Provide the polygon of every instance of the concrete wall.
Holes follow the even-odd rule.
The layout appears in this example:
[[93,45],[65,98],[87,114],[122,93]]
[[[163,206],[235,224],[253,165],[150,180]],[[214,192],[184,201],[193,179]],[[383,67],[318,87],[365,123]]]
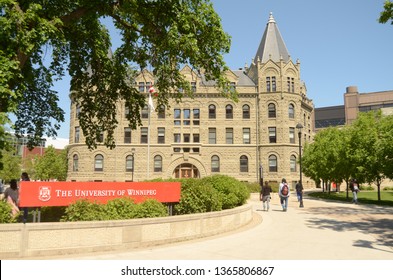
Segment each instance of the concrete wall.
[[193,239],[214,235],[236,229],[249,223],[252,219],[252,208],[249,204],[237,208],[216,212],[168,217],[115,221],[47,223],[5,224],[0,224],[0,259],[12,259],[81,253],[107,251],[143,247]]

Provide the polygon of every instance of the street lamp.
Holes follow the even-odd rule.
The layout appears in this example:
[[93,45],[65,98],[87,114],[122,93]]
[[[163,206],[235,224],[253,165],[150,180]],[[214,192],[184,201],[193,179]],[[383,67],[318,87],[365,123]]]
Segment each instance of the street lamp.
[[298,130],[299,146],[299,158],[300,174],[300,183],[302,183],[302,161],[301,144],[302,131],[303,125],[299,123],[296,126],[296,127]]
[[134,180],[134,166],[135,166],[134,162],[135,148],[133,148],[131,149],[132,155],[132,183]]
[[260,183],[261,188],[263,185],[263,168],[261,163],[259,169],[260,177],[259,179]]

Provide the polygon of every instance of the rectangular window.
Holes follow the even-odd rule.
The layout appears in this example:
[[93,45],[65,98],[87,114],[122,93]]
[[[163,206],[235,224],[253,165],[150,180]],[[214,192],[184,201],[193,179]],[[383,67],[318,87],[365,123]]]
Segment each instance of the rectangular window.
[[193,143],[199,143],[200,141],[200,135],[198,134],[193,134]]
[[199,126],[200,122],[200,110],[198,109],[193,109],[193,125]]
[[243,128],[243,144],[250,144],[250,128]]
[[174,109],[174,125],[179,126],[177,125],[181,125],[181,109]]
[[196,92],[196,82],[191,82],[191,88],[192,92]]
[[216,128],[209,128],[209,144],[216,144]]
[[146,105],[142,108],[141,113],[141,118],[146,119],[148,119],[149,115],[149,109],[148,105]]
[[183,125],[190,125],[190,109],[184,109],[183,112]]
[[125,129],[124,127],[124,143],[131,143],[131,129],[130,127],[126,127]]
[[175,133],[174,136],[174,142],[176,143],[180,143],[181,141],[181,134],[179,133]]
[[269,127],[269,143],[276,143],[276,127]]
[[234,82],[230,82],[230,90],[231,92],[235,92],[236,90],[236,83]]
[[276,77],[273,76],[272,79],[272,92],[276,92]]
[[158,134],[157,143],[162,144],[166,143],[165,142],[165,128],[161,127],[157,128],[158,131],[157,132]]
[[97,139],[97,142],[102,143],[104,142],[104,133],[102,132],[100,132],[99,136],[98,134],[96,141]]
[[74,141],[75,143],[79,143],[80,137],[80,127],[75,127],[75,136]]
[[266,77],[266,90],[267,92],[271,92],[271,84],[270,77]]
[[183,142],[186,143],[190,143],[190,134],[186,133],[187,134],[183,134]]
[[139,92],[145,92],[145,86],[144,82],[139,82]]
[[295,129],[294,127],[290,127],[289,130],[289,137],[290,143],[295,143]]
[[165,119],[165,107],[166,106],[163,105],[159,106],[157,114],[158,118],[159,119]]
[[226,128],[226,144],[233,144],[233,128]]
[[148,128],[146,127],[141,127],[141,137],[140,142],[143,143],[148,143]]

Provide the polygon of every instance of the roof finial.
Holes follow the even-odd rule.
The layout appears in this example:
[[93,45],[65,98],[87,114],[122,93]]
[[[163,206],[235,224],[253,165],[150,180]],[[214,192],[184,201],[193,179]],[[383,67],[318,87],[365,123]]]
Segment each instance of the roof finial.
[[274,17],[273,18],[273,14],[274,13],[270,12],[269,20],[268,23],[276,23]]

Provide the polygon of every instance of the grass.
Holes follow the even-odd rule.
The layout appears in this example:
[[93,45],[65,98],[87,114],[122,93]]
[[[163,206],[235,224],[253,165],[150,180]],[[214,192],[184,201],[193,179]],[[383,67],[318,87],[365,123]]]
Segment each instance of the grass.
[[[378,201],[378,193],[375,191],[362,191],[358,193],[358,202],[361,204],[372,204],[384,206],[393,206],[393,191],[381,191],[381,199],[382,200]],[[323,199],[341,201],[346,202],[352,202],[352,192],[349,192],[347,200],[346,192],[339,192],[341,193],[333,192],[330,193],[326,192],[315,192],[307,194],[311,197],[319,198]]]

